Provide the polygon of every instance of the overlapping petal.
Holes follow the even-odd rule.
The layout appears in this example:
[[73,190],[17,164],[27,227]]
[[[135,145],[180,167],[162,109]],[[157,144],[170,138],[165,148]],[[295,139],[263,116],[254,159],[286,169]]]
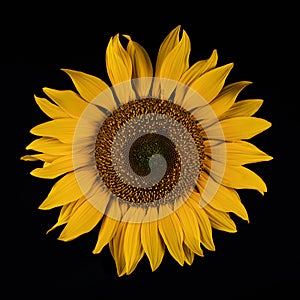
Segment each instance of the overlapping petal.
[[91,205],[89,201],[84,201],[71,215],[66,225],[59,236],[59,240],[65,241],[69,241],[74,239],[81,235],[86,233],[90,231],[99,223],[103,216],[103,214],[92,205]]
[[37,125],[30,130],[31,133],[38,136],[54,138],[57,139],[63,143],[66,143],[71,144],[73,140],[74,132],[76,127],[77,121],[76,119],[66,118],[59,118],[61,119],[56,119]]
[[73,91],[69,90],[57,90],[48,88],[44,88],[43,90],[46,95],[50,98],[69,115],[69,116],[77,118],[81,116],[82,113],[87,106],[87,102],[84,101],[78,94]]
[[71,155],[72,151],[72,145],[70,144],[66,144],[61,142],[57,139],[54,138],[42,137],[31,142],[26,148],[26,150],[33,150],[39,152],[43,152],[51,155],[67,155],[67,154]]
[[69,116],[63,109],[56,105],[50,102],[47,99],[34,96],[36,102],[41,110],[48,116],[53,119],[66,118],[70,117]]
[[218,50],[214,50],[209,58],[205,60],[201,60],[195,63],[187,70],[183,73],[179,81],[188,86],[190,86],[193,81],[194,81],[206,72],[216,67],[218,58],[217,51]]
[[158,268],[162,261],[165,253],[165,245],[163,242],[159,232],[158,226],[158,222],[156,221],[152,221],[150,222],[143,222],[141,226],[141,240],[142,246],[149,260],[152,271],[154,271]]
[[73,170],[73,162],[71,157],[69,156],[64,156],[56,159],[52,161],[52,162],[41,168],[36,168],[30,172],[30,174],[36,177],[48,179],[52,179],[64,174]]
[[162,219],[158,220],[158,228],[161,235],[167,248],[170,253],[179,264],[182,265],[184,264],[184,252],[182,247],[183,239],[184,241],[184,236],[182,228],[180,224],[180,221],[177,215],[173,213],[170,214],[170,215]]
[[83,196],[83,194],[77,182],[76,177],[74,172],[69,172],[61,178],[54,184],[49,193],[47,197],[39,207],[41,209],[51,209],[55,207],[62,206],[77,200]]
[[243,100],[235,102],[231,108],[227,111],[223,113],[220,117],[221,120],[224,119],[232,118],[237,117],[249,117],[253,115],[258,111],[264,101],[261,99],[249,99],[247,100]]
[[198,93],[209,103],[219,94],[224,85],[226,79],[230,72],[233,67],[233,63],[230,63],[223,66],[215,68],[205,73],[201,76],[192,82],[190,85],[191,90],[195,91]]
[[137,79],[146,77],[151,79],[153,75],[153,69],[151,60],[146,50],[139,44],[131,39],[130,35],[124,35],[129,41],[127,45],[127,51],[131,59],[133,68],[132,73],[132,78],[136,79],[135,83],[135,87],[137,91],[139,97],[143,98],[148,96],[149,91],[151,87],[151,80],[139,80]]
[[108,44],[106,54],[106,64],[108,75],[113,86],[124,81],[129,81],[132,77],[132,62],[129,54],[123,47],[121,43],[119,38],[119,34],[118,34],[111,38]]

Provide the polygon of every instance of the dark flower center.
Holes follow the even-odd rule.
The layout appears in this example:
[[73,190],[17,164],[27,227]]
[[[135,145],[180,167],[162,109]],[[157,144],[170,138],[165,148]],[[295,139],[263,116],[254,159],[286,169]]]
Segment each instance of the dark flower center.
[[[150,98],[131,101],[119,107],[108,116],[103,123],[96,138],[95,149],[95,158],[97,169],[102,180],[112,193],[123,200],[135,203],[149,203],[161,199],[173,190],[179,179],[181,172],[181,164],[182,158],[177,145],[165,133],[176,130],[167,120],[171,118],[184,127],[193,140],[198,152],[200,167],[202,169],[202,161],[204,157],[204,150],[203,139],[200,126],[190,112],[187,111],[182,107],[170,101]],[[153,171],[152,168],[162,169],[163,165],[161,160],[151,160],[155,157],[162,157],[165,162],[166,166],[163,174],[158,182],[154,182],[151,186],[142,186],[138,183]],[[136,123],[134,121],[144,116],[155,116],[157,115],[162,116],[160,120],[167,119],[162,122],[159,132],[154,132],[151,126],[152,122]],[[118,135],[127,125],[126,134]],[[184,141],[179,147],[184,147]],[[177,142],[181,137],[177,136]],[[171,133],[176,136],[176,132]],[[123,178],[120,174],[124,174]]]
[[153,155],[160,155],[164,157],[167,163],[167,173],[170,173],[175,167],[180,168],[180,157],[178,151],[176,147],[172,141],[166,137],[160,134],[154,133],[150,133],[142,136],[136,140],[135,140],[130,149],[129,154],[129,159],[130,165],[132,169],[136,174],[140,176],[144,176],[149,175],[151,171],[149,163],[150,160]]

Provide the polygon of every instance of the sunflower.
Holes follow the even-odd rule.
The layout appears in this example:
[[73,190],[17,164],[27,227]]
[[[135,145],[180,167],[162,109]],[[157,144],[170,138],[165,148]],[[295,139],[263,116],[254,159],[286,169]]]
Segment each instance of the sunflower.
[[253,116],[264,102],[260,99],[237,100],[238,94],[252,82],[244,81],[224,84],[233,67],[233,63],[217,66],[218,55],[215,49],[207,59],[189,65],[191,47],[189,35],[177,25],[165,38],[160,45],[154,67],[147,51],[129,36],[116,34],[109,39],[105,60],[110,84],[95,76],[80,71],[62,69],[72,81],[75,91],[43,88],[44,97],[34,96],[37,105],[51,119],[32,128],[30,132],[37,137],[25,148],[35,153],[22,156],[25,161],[42,161],[42,166],[32,170],[30,174],[37,177],[57,180],[38,209],[47,210],[60,207],[60,211],[57,222],[47,232],[63,225],[58,240],[70,241],[98,227],[99,232],[93,253],[100,253],[104,247],[108,247],[115,262],[118,276],[132,273],[145,254],[152,271],[158,269],[167,251],[181,266],[185,264],[192,265],[195,255],[204,256],[204,248],[214,252],[213,229],[236,233],[237,229],[231,214],[249,222],[248,214],[238,194],[239,189],[253,189],[263,195],[268,189],[260,176],[248,168],[248,164],[272,160],[270,156],[249,142],[251,138],[269,128],[271,123],[262,118]]

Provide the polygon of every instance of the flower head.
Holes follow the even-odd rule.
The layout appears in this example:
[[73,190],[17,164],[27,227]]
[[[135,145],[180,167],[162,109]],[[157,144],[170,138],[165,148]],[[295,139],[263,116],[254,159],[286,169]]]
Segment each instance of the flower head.
[[237,100],[238,94],[252,82],[244,81],[225,84],[226,79],[233,67],[233,63],[217,66],[218,55],[215,49],[209,58],[189,64],[191,45],[187,33],[178,26],[166,36],[159,49],[155,66],[144,48],[125,34],[126,48],[122,44],[118,33],[110,39],[106,51],[106,65],[110,85],[97,77],[79,71],[62,69],[73,81],[76,91],[43,88],[46,98],[35,97],[37,104],[50,120],[32,128],[31,133],[38,137],[25,148],[37,153],[23,156],[23,160],[39,160],[43,162],[43,166],[32,170],[31,175],[41,178],[57,179],[46,198],[38,208],[46,210],[61,206],[57,222],[49,231],[59,226],[64,226],[58,239],[69,242],[99,225],[99,235],[92,253],[100,253],[104,247],[109,246],[119,276],[132,273],[145,254],[153,271],[159,267],[167,250],[180,265],[192,264],[195,255],[203,256],[203,247],[209,250],[215,250],[212,234],[214,229],[232,232],[237,230],[230,214],[234,214],[248,222],[248,214],[238,194],[238,189],[252,189],[264,194],[268,189],[261,177],[244,165],[271,160],[270,156],[249,142],[252,137],[268,129],[272,125],[264,119],[253,116],[262,104],[263,100],[253,99]]

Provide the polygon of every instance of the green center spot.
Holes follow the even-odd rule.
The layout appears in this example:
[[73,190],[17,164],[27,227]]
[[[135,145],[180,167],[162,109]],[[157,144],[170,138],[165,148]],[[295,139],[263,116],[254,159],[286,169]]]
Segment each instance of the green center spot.
[[130,149],[129,154],[129,159],[130,165],[132,169],[137,175],[142,176],[146,176],[150,174],[151,170],[149,164],[150,158],[154,155],[160,155],[164,157],[167,163],[167,171],[173,168],[178,153],[175,146],[171,140],[164,136],[159,134],[153,133],[148,134],[144,135],[135,140]]

